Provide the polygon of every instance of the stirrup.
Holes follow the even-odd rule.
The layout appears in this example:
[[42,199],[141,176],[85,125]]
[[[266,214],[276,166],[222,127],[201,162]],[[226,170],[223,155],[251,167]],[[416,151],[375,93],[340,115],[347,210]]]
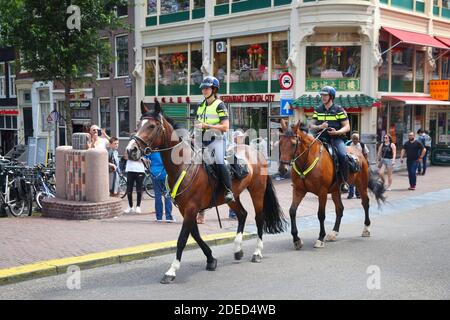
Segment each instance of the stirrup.
[[[226,194],[225,192],[224,199],[225,203],[227,203],[235,201],[233,192],[230,190],[226,189]],[[228,200],[227,202],[227,196],[228,198],[231,194],[231,200],[229,197]]]

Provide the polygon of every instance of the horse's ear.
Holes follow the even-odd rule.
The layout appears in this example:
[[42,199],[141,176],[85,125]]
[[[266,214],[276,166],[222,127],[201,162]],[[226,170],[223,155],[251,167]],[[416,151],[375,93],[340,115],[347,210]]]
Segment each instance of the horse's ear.
[[155,114],[160,114],[161,112],[161,108],[160,104],[158,100],[156,100],[154,106],[154,110]]
[[143,115],[147,113],[149,111],[147,106],[146,106],[142,100],[141,101],[141,105],[140,103],[141,110],[141,114]]

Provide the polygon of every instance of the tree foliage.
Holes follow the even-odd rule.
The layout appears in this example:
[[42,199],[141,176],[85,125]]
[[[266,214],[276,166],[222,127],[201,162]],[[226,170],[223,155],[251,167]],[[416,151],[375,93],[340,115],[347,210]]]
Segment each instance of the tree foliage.
[[[113,61],[112,51],[108,42],[102,40],[99,35],[99,30],[114,30],[119,28],[130,29],[122,19],[118,18],[115,12],[116,7],[127,4],[127,0],[0,0],[0,45],[14,46],[20,54],[21,67],[29,72],[36,81],[59,81],[65,86],[66,96],[66,113],[72,114],[68,107],[68,96],[72,85],[81,81],[92,80],[96,75],[98,56],[106,63]],[[80,30],[68,28],[67,21],[72,14],[66,12],[70,5],[78,6],[80,10]]]

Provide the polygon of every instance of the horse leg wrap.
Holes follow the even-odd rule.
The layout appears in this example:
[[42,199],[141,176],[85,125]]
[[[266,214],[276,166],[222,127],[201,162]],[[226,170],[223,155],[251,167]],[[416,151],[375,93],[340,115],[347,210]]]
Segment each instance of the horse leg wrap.
[[176,270],[177,272],[180,268],[180,261],[176,259],[175,259],[171,265],[171,266],[167,272],[166,271],[165,275],[170,276],[176,276]]
[[241,247],[243,236],[243,234],[242,233],[238,233],[235,238],[234,243],[234,252],[238,252],[241,251]]

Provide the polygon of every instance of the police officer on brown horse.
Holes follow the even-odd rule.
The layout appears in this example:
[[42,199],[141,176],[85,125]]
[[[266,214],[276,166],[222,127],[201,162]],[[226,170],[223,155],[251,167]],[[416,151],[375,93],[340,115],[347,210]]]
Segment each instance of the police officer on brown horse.
[[320,139],[326,140],[328,142],[336,148],[339,162],[340,170],[344,183],[347,183],[349,175],[349,166],[347,158],[347,149],[345,143],[345,134],[350,131],[350,124],[346,112],[342,107],[335,104],[334,101],[336,94],[336,90],[330,86],[326,86],[321,89],[320,93],[322,101],[322,104],[315,108],[310,127],[311,129],[316,131],[325,130],[321,135]]
[[228,113],[225,104],[218,98],[219,82],[217,78],[208,75],[201,84],[200,88],[205,99],[198,107],[196,117],[198,122],[195,125],[196,128],[202,130],[203,138],[203,143],[206,147],[205,151],[212,155],[214,152],[214,159],[222,182],[225,188],[225,193],[224,202],[228,203],[234,200],[233,193],[231,189],[231,178],[230,173],[224,161],[226,146],[226,140],[223,136],[229,129],[229,122]]

